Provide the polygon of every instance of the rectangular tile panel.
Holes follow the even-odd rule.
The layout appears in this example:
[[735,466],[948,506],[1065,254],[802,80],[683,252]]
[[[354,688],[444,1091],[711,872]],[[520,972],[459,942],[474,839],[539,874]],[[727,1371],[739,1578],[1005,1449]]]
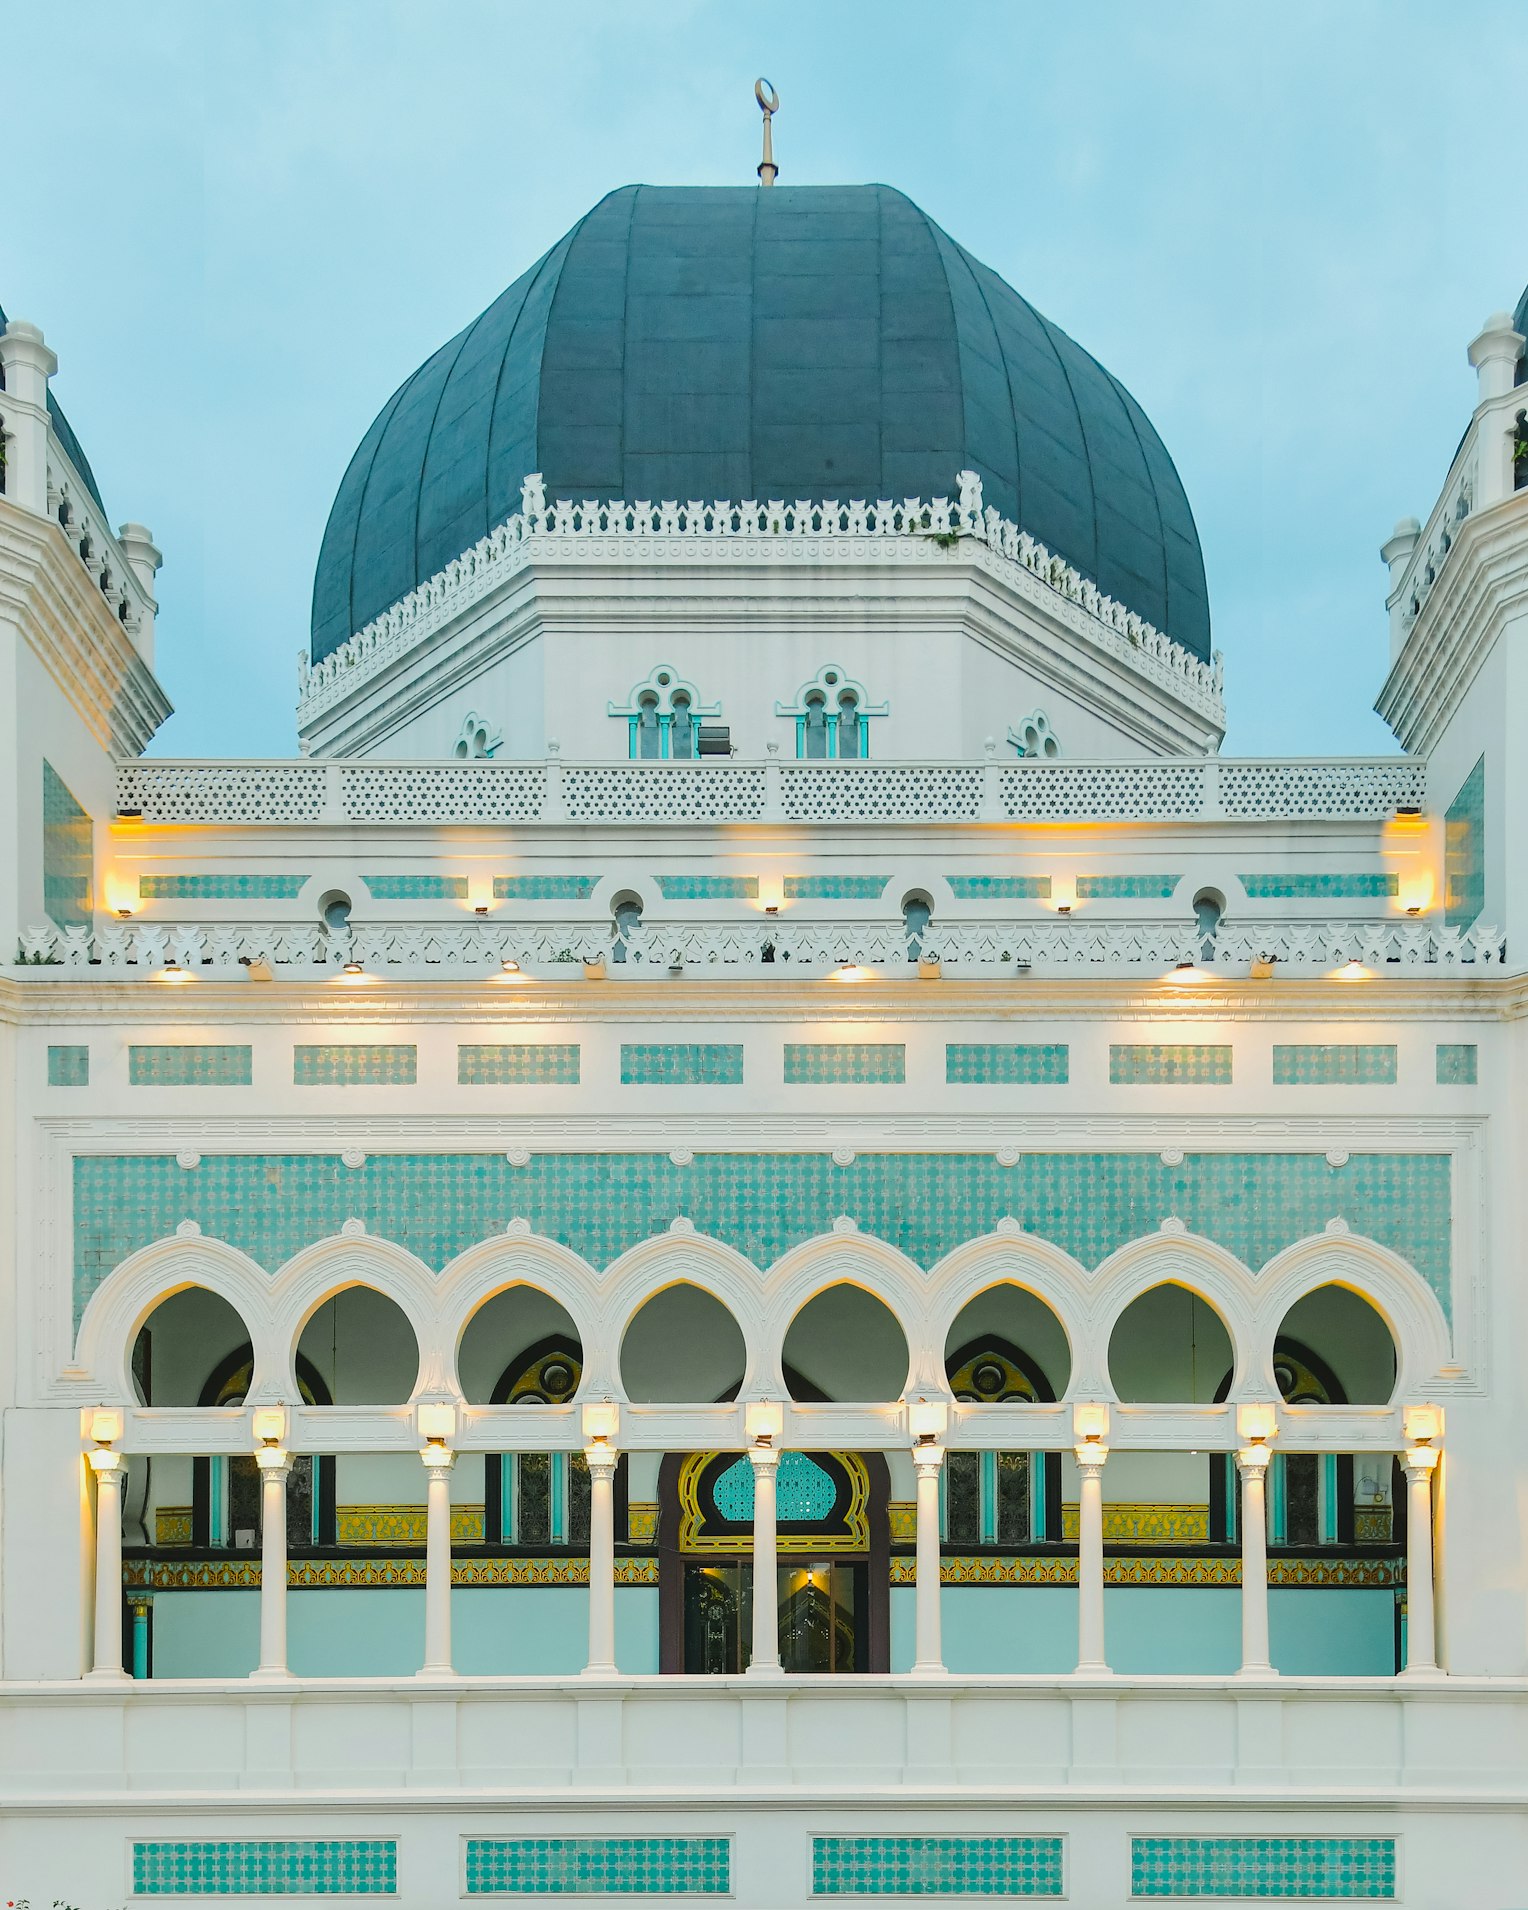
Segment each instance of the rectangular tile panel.
[[695,901],[735,899],[757,899],[759,893],[758,878],[753,876],[698,874],[660,874],[654,879],[666,900]]
[[743,1050],[741,1044],[626,1043],[621,1046],[621,1082],[626,1085],[739,1085],[743,1079]]
[[723,1896],[731,1894],[731,1840],[726,1837],[679,1836],[469,1838],[465,1849],[466,1896],[504,1895],[536,1898],[624,1896]]
[[1064,1891],[1064,1842],[1061,1836],[822,1836],[812,1840],[812,1893],[814,1897],[886,1898],[939,1897],[1033,1899],[1060,1898]]
[[48,1049],[48,1085],[60,1087],[83,1087],[89,1085],[89,1049],[87,1045],[50,1045]]
[[1044,899],[1052,894],[1052,878],[1047,875],[950,875],[946,878],[953,897],[960,900]]
[[445,876],[434,874],[363,875],[362,879],[375,899],[401,901],[466,900],[468,896],[468,879],[464,876]]
[[946,1079],[948,1084],[1009,1084],[1054,1085],[1067,1083],[1069,1076],[1069,1050],[1067,1044],[1031,1044],[951,1043],[946,1045]]
[[1396,873],[1369,871],[1365,872],[1264,872],[1242,874],[1238,877],[1249,899],[1297,899],[1390,898],[1399,893],[1399,877]]
[[135,1841],[132,1846],[132,1889],[135,1896],[237,1897],[242,1896],[351,1896],[396,1895],[397,1886],[397,1845],[394,1839],[260,1840]]
[[1227,1044],[1110,1044],[1110,1082],[1117,1085],[1229,1085],[1232,1079],[1232,1048]]
[[1468,927],[1480,916],[1485,899],[1485,768],[1483,755],[1474,765],[1445,813],[1445,919],[1449,927]]
[[1398,1841],[1393,1838],[1266,1836],[1132,1838],[1131,1890],[1136,1899],[1210,1900],[1214,1899],[1395,1901]]
[[295,900],[310,877],[302,874],[201,873],[197,874],[143,874],[137,879],[140,900],[183,899],[228,900]]
[[1439,1085],[1475,1085],[1478,1080],[1478,1046],[1470,1043],[1441,1043],[1436,1045],[1435,1065],[1436,1069],[1436,1080]]
[[879,900],[889,880],[889,876],[869,874],[826,874],[822,875],[785,875],[782,894],[786,901],[815,899],[872,901]]
[[132,1086],[184,1087],[211,1086],[250,1086],[252,1081],[252,1048],[247,1045],[131,1045],[129,1049],[129,1081]]
[[411,1044],[299,1044],[294,1051],[294,1085],[414,1085],[417,1079],[417,1048]]
[[580,1080],[580,1044],[515,1043],[511,1044],[461,1044],[458,1048],[458,1080],[460,1085],[578,1085]]
[[784,1054],[784,1082],[789,1085],[894,1084],[905,1082],[905,1045],[844,1042],[840,1043],[786,1043]]
[[1368,1084],[1395,1085],[1397,1077],[1397,1047],[1393,1044],[1275,1044],[1273,1051],[1273,1081],[1275,1085],[1317,1085]]
[[600,878],[594,875],[571,873],[549,873],[494,877],[493,896],[500,900],[582,902],[590,898]]
[[1172,898],[1181,877],[1175,873],[1141,873],[1081,875],[1077,878],[1076,894],[1079,900],[1100,899],[1133,900],[1163,900]]

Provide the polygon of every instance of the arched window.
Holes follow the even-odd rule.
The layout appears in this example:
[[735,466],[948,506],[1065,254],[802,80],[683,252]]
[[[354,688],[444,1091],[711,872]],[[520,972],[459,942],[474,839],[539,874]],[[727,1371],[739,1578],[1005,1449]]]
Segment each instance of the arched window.
[[[490,1546],[536,1551],[587,1548],[590,1530],[590,1488],[587,1464],[580,1450],[485,1455],[484,1543]],[[528,1348],[505,1368],[492,1392],[490,1404],[529,1405],[560,1404],[574,1397],[582,1375],[582,1353],[577,1344],[556,1336]],[[616,1530],[625,1529],[625,1455],[616,1475]]]
[[[260,1474],[253,1455],[236,1454],[196,1458],[193,1463],[192,1545],[209,1549],[254,1549],[258,1544],[261,1502]],[[287,1489],[288,1549],[303,1550],[336,1544],[335,1457],[294,1454]],[[198,1404],[204,1407],[243,1406],[252,1374],[253,1351],[247,1342],[221,1361],[203,1387]],[[317,1369],[299,1352],[295,1365],[302,1401],[312,1405],[331,1405],[332,1397]]]
[[[942,1538],[951,1549],[1014,1548],[1060,1541],[1062,1535],[1061,1454],[1036,1454],[1024,1451],[950,1451],[945,1462],[941,1484]],[[1008,1341],[990,1336],[966,1344],[946,1358],[946,1373],[953,1396],[960,1401],[992,1403],[1051,1401],[1055,1396],[1040,1366]]]
[[857,760],[870,756],[870,721],[887,715],[887,704],[870,705],[863,685],[846,677],[841,669],[830,665],[800,689],[794,704],[776,703],[776,715],[794,718],[796,733],[796,757],[803,760]]
[[612,961],[624,964],[628,959],[632,941],[642,927],[643,907],[640,898],[628,892],[617,896],[614,900],[612,908],[613,933],[612,948]]
[[475,760],[492,759],[503,742],[502,730],[473,709],[464,719],[452,749],[452,757],[457,760]]
[[1008,740],[1020,758],[1039,760],[1053,760],[1059,758],[1062,752],[1045,713],[1037,708],[1008,731]]
[[923,943],[932,915],[932,902],[926,895],[913,891],[904,898],[902,908],[908,961],[918,961],[922,955]]
[[694,685],[684,680],[669,666],[659,666],[644,683],[635,686],[626,705],[608,704],[609,715],[627,722],[630,760],[694,760],[699,754],[700,726],[703,719],[714,719],[721,714],[721,704],[702,705]]
[[[1352,1454],[1276,1452],[1267,1474],[1268,1542],[1275,1546],[1341,1546],[1354,1544],[1354,1467]],[[1345,1392],[1332,1372],[1308,1347],[1281,1336],[1274,1345],[1274,1371],[1281,1398],[1289,1405],[1321,1406],[1347,1403]],[[1211,1539],[1234,1544],[1238,1538],[1239,1497],[1234,1454],[1222,1454],[1211,1460],[1209,1524]],[[1230,1373],[1216,1392],[1217,1403],[1228,1397]]]

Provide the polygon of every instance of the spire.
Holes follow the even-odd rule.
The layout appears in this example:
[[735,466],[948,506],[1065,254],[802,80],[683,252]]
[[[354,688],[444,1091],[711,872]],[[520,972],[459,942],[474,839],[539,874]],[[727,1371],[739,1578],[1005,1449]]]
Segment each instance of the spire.
[[762,187],[772,187],[779,171],[773,159],[771,130],[772,117],[779,107],[779,96],[770,82],[761,77],[756,81],[755,96],[763,116],[763,141],[762,160],[757,170]]

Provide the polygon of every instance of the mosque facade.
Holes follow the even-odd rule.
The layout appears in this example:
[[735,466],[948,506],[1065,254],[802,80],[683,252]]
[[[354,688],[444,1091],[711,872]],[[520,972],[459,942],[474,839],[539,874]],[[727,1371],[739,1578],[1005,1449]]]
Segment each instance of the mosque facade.
[[1528,299],[1469,344],[1478,398],[1432,509],[1384,543],[1391,663],[1377,700],[1400,752],[1361,760],[1222,756],[1224,685],[1191,505],[1159,433],[1121,382],[894,189],[774,186],[616,190],[395,391],[345,469],[321,545],[290,759],[190,761],[145,754],[171,706],[154,670],[155,540],[108,516],[37,326],[0,315],[0,760],[11,797],[0,841],[0,1390],[0,1897],[92,1909],[151,1901],[714,1899],[767,1910],[844,1901],[1351,1901],[1506,1910],[1528,1898],[1528,1561],[1522,1510],[1524,857],[1519,695],[1528,713]]

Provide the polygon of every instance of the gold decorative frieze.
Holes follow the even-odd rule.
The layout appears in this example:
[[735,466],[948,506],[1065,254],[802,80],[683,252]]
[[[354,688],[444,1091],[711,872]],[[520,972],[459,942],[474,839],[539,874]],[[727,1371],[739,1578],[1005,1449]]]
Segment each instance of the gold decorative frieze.
[[914,1543],[916,1539],[916,1502],[888,1501],[888,1520],[889,1538],[892,1543]]
[[[123,1583],[129,1591],[171,1592],[184,1590],[259,1589],[260,1567],[257,1557],[229,1557],[199,1560],[131,1560],[124,1562]],[[377,1588],[419,1587],[426,1583],[423,1559],[356,1558],[288,1561],[288,1584],[290,1589]],[[576,1557],[496,1557],[452,1560],[452,1585],[546,1587],[587,1585],[588,1559]],[[652,1558],[625,1558],[616,1560],[614,1575],[616,1585],[657,1585],[658,1561]]]
[[1393,1514],[1390,1506],[1373,1507],[1355,1507],[1354,1515],[1355,1541],[1360,1544],[1390,1544],[1393,1538]]
[[[1240,1587],[1241,1559],[1227,1555],[1200,1558],[1143,1555],[1105,1558],[1104,1583],[1111,1585],[1209,1587]],[[1271,1558],[1268,1563],[1269,1586],[1365,1589],[1399,1588],[1404,1576],[1400,1559],[1314,1558]],[[1076,1585],[1078,1564],[1074,1558],[969,1555],[945,1557],[941,1563],[941,1583],[957,1585]],[[892,1585],[915,1584],[915,1563],[910,1557],[895,1557],[889,1562]]]
[[627,1512],[628,1541],[634,1545],[649,1545],[657,1543],[659,1508],[656,1502],[645,1502],[629,1501]]
[[[1204,1504],[1106,1502],[1103,1508],[1103,1535],[1105,1544],[1129,1545],[1203,1544],[1208,1542],[1208,1506]],[[1062,1508],[1063,1539],[1074,1541],[1078,1538],[1078,1505],[1067,1501]]]
[[[423,1546],[426,1542],[426,1508],[407,1504],[355,1504],[336,1508],[336,1542],[342,1546]],[[451,1507],[451,1536],[454,1543],[482,1543],[484,1538],[484,1509],[482,1505],[460,1504]]]
[[191,1507],[164,1506],[157,1509],[155,1517],[155,1543],[160,1546],[190,1546],[193,1538],[193,1515]]

